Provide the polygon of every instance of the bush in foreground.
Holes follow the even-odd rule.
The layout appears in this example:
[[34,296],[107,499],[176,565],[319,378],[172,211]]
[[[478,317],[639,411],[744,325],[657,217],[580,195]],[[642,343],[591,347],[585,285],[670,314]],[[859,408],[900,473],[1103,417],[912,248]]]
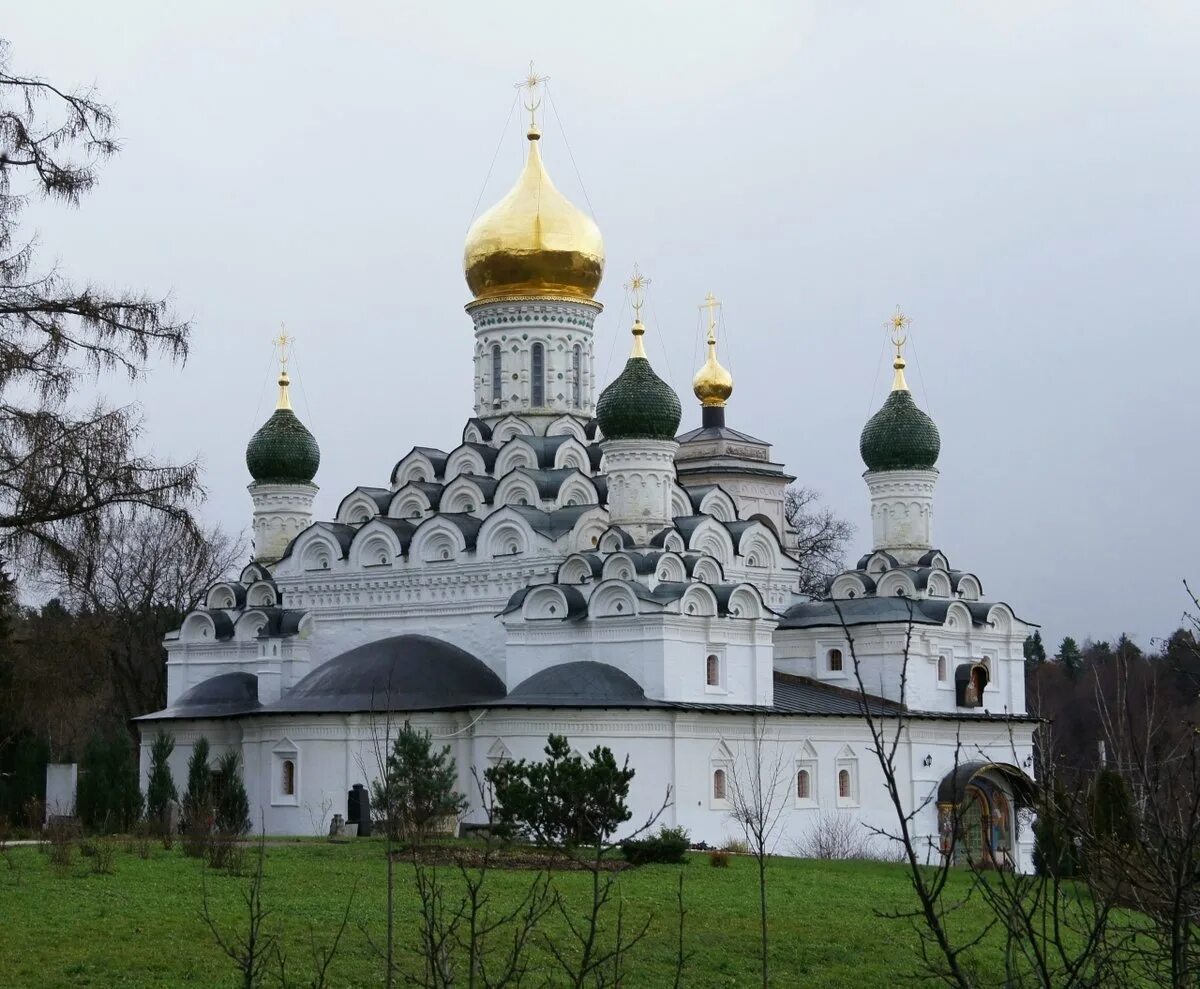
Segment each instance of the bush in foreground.
[[690,844],[690,837],[686,828],[663,826],[657,833],[640,839],[627,840],[622,845],[622,851],[626,860],[634,866],[654,863],[669,864],[678,864],[683,863]]

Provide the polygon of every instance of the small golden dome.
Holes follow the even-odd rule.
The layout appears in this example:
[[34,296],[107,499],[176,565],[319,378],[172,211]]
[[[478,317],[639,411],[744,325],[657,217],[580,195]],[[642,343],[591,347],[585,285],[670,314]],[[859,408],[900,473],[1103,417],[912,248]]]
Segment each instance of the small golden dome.
[[464,253],[464,270],[467,283],[476,300],[531,296],[591,300],[601,283],[604,263],[603,239],[596,224],[556,189],[544,167],[539,152],[539,131],[532,126],[527,134],[530,144],[526,165],[510,193],[475,221],[468,233]]
[[705,363],[693,378],[693,391],[704,407],[724,407],[733,390],[733,380],[730,372],[718,362],[716,354],[716,339],[713,331],[710,327],[707,343],[708,347],[708,355]]

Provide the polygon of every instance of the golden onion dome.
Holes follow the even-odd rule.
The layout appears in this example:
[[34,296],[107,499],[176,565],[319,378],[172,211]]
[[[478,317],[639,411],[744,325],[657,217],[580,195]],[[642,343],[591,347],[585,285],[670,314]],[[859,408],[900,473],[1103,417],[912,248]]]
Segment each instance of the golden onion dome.
[[730,372],[718,362],[716,354],[716,339],[711,326],[707,341],[708,353],[706,362],[693,378],[693,391],[704,407],[724,407],[733,390],[733,380]]
[[513,188],[506,196],[476,220],[468,232],[464,253],[465,280],[477,301],[528,296],[591,300],[600,285],[604,264],[603,238],[596,224],[557,190],[543,165],[539,150],[540,131],[531,126],[527,135],[530,143],[526,165]]

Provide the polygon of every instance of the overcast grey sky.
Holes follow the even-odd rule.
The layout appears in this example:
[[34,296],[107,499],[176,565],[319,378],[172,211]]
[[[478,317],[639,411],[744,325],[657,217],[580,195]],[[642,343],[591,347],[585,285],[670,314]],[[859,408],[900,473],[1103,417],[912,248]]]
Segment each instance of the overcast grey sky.
[[[618,370],[628,341],[622,286],[635,259],[651,277],[649,356],[685,400],[684,429],[699,422],[689,387],[700,340],[696,306],[710,289],[725,302],[725,360],[736,376],[729,423],[774,442],[777,457],[859,527],[854,554],[869,546],[869,523],[857,434],[888,386],[880,365],[884,321],[898,303],[911,317],[916,360],[908,379],[943,434],[934,532],[953,565],[979,573],[986,593],[1045,626],[1048,641],[1132,632],[1143,645],[1177,626],[1186,601],[1180,578],[1200,579],[1195,512],[1197,341],[1200,7],[1192,3],[922,2],[732,3],[166,3],[111,0],[10,6],[3,27],[15,68],[65,84],[94,83],[118,112],[123,150],[80,210],[36,210],[44,254],[77,278],[171,294],[178,312],[196,321],[192,356],[184,370],[166,368],[135,389],[149,420],[148,442],[160,455],[205,460],[209,520],[243,530],[251,518],[243,447],[273,402],[271,339],[282,319],[297,338],[298,410],[322,444],[320,518],[355,484],[386,484],[391,466],[415,443],[453,448],[471,408],[471,331],[460,249],[520,79],[531,57],[548,76],[557,113],[545,122],[544,158],[560,189],[595,212],[609,252],[596,349],[607,378]],[[504,193],[521,167],[522,123],[513,115],[484,193],[482,209]]]

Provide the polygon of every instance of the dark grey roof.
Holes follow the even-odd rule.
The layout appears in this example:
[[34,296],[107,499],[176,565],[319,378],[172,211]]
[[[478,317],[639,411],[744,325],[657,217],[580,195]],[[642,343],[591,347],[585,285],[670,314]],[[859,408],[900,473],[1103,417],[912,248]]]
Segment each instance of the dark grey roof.
[[513,593],[502,611],[498,613],[497,618],[520,610],[525,599],[532,590],[544,586],[555,586],[563,593],[567,603],[567,613],[549,620],[575,620],[585,616],[587,612],[587,601],[577,588],[569,584],[559,584],[538,584],[530,585]]
[[[945,609],[949,602],[939,602],[901,597],[871,597],[805,602],[791,606],[785,613],[778,629],[801,628],[842,627],[843,621],[848,626],[883,623],[908,623],[934,625],[943,623],[945,616]],[[940,603],[940,616],[937,607]]]
[[256,676],[249,673],[237,672],[218,675],[204,681],[181,694],[172,705],[160,711],[134,719],[141,721],[187,718],[223,717],[253,713],[261,709]]
[[533,675],[514,688],[502,705],[506,706],[525,706],[548,707],[560,706],[583,707],[658,707],[661,703],[647,700],[641,687],[627,674],[610,665],[592,661],[576,661],[550,667]]
[[948,559],[944,553],[937,549],[933,549],[919,557],[918,564],[925,566],[931,566],[935,556],[941,555],[948,565]]
[[246,595],[247,589],[246,585],[238,581],[226,580],[222,580],[216,582],[209,587],[204,599],[219,587],[229,588],[233,593],[235,603],[234,607],[241,610],[245,605]]
[[551,539],[555,540],[572,531],[579,517],[596,506],[569,506],[547,512],[530,506],[513,505],[507,507],[521,516],[534,530]]
[[711,519],[711,516],[702,514],[687,516],[678,516],[673,519],[673,523],[676,529],[683,537],[686,546],[690,548],[690,544],[692,535],[698,526],[707,519]]
[[248,614],[256,612],[263,614],[268,620],[258,637],[285,637],[298,634],[300,622],[308,612],[302,609],[289,609],[273,606],[252,606],[242,614]]
[[564,444],[576,438],[568,434],[561,434],[553,436],[541,436],[522,434],[513,437],[509,442],[522,442],[531,447],[535,454],[537,467],[544,470],[554,468],[554,464],[556,452]]
[[767,442],[727,426],[703,426],[687,432],[676,437],[676,442],[683,444],[695,441],[725,439],[767,447],[771,445]]
[[[354,538],[358,530],[358,526],[336,522],[322,522],[315,523],[307,528],[320,528],[330,533],[339,545],[342,558],[347,557]],[[297,539],[309,530],[305,529],[290,541],[281,557],[285,558],[290,555]]]
[[601,505],[607,504],[608,492],[608,480],[606,475],[599,474],[589,477],[592,483],[596,488],[598,496],[598,500]]
[[448,455],[439,449],[428,447],[415,446],[396,462],[390,475],[390,481],[394,483],[396,479],[398,469],[405,460],[414,453],[420,453],[430,460],[434,470],[434,477],[440,477],[444,473],[445,463]]
[[684,486],[683,489],[689,500],[695,513],[699,514],[701,510],[700,506],[704,498],[711,492],[715,490],[719,490],[720,486],[716,484],[705,484],[693,486]]
[[227,640],[233,637],[234,631],[234,620],[224,611],[220,610],[198,609],[209,616],[214,625],[215,639],[220,640]]
[[[870,624],[890,624],[911,622],[922,625],[939,625],[944,623],[949,607],[956,601],[966,606],[975,625],[987,625],[989,611],[1000,602],[980,602],[944,599],[864,596],[859,598],[803,602],[792,606],[785,613],[778,629],[803,628],[842,627],[843,619],[848,627]],[[1017,620],[1032,627],[1038,626],[1017,617]]]
[[461,479],[473,483],[478,489],[483,501],[490,504],[492,502],[494,494],[499,482],[495,479],[488,476],[471,473],[464,473],[457,476],[455,480]]
[[413,452],[418,452],[426,456],[430,461],[434,469],[435,477],[439,477],[443,476],[446,461],[448,454],[440,449],[429,447],[417,446],[413,448]]
[[[837,714],[861,716],[863,708],[858,692],[830,686],[808,678],[779,672],[774,672],[774,706],[781,711],[792,714],[832,715]],[[902,707],[894,702],[878,697],[867,695],[866,700],[873,714],[901,712]]]
[[900,562],[891,554],[885,551],[880,550],[876,550],[862,556],[857,563],[856,569],[860,570],[864,570],[867,566],[870,560],[877,555],[883,556],[890,564],[893,569],[901,566]]
[[425,522],[431,521],[436,518],[445,520],[456,526],[464,536],[466,550],[471,550],[475,548],[477,536],[482,525],[482,521],[466,513],[440,513],[435,516],[430,516]]
[[548,500],[556,498],[563,483],[571,476],[580,472],[575,468],[543,469],[517,468],[515,472],[528,476],[533,482],[538,492],[540,498]]
[[271,573],[267,568],[256,562],[251,562],[244,567],[239,576],[240,581],[248,585],[259,579],[271,579]]
[[400,542],[402,553],[407,554],[412,538],[417,526],[412,520],[382,516],[377,518],[373,522],[381,524],[393,531]]
[[487,443],[468,442],[461,445],[478,452],[483,459],[485,471],[491,472],[499,453],[499,449]]
[[587,451],[590,464],[593,471],[599,471],[603,455],[602,444],[597,442],[587,445]]
[[468,428],[474,425],[477,429],[481,437],[486,441],[491,439],[493,431],[491,427],[483,420],[477,417],[473,417],[468,419],[463,431],[464,438]]
[[335,515],[341,513],[344,503],[357,493],[362,493],[372,500],[378,512],[385,513],[392,498],[393,493],[390,488],[385,488],[370,486],[358,486],[346,495],[339,503]]
[[283,698],[263,710],[270,712],[342,712],[439,710],[489,705],[505,696],[502,680],[476,657],[451,644],[425,635],[402,635],[364,644],[324,663],[302,679]]
[[562,562],[556,572],[555,579],[555,583],[559,582],[562,568],[568,560],[581,557],[587,562],[590,568],[592,579],[597,580],[601,579],[604,563],[604,559],[600,554],[592,552],[581,552],[573,554]]

